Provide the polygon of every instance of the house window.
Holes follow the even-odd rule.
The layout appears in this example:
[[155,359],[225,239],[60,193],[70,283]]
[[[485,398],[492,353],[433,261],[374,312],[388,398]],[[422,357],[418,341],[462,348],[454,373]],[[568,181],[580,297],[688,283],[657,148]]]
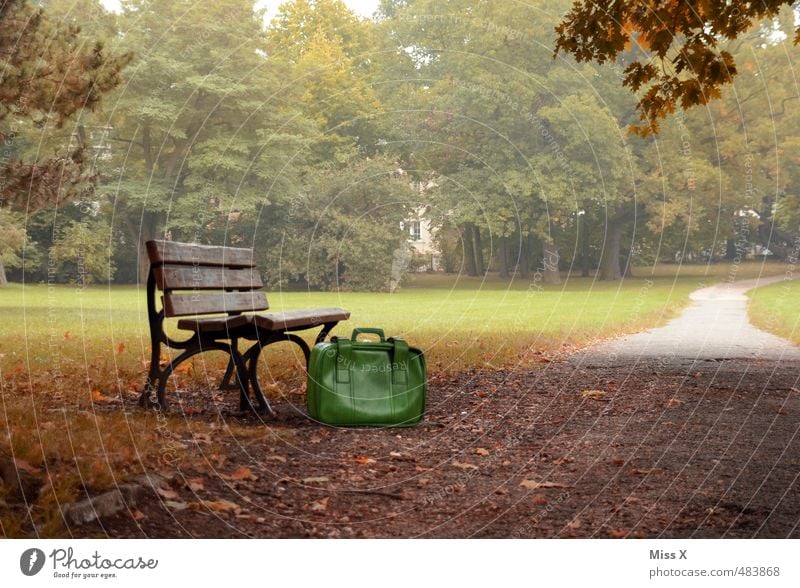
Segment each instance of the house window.
[[410,237],[411,241],[421,241],[421,225],[420,221],[412,221],[409,223],[410,231]]

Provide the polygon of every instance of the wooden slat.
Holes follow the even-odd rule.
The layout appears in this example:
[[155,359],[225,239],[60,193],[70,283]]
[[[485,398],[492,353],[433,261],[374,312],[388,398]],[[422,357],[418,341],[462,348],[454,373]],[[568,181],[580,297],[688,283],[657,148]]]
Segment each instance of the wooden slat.
[[164,263],[184,265],[242,267],[254,267],[253,249],[202,245],[169,241],[148,241],[146,244],[151,264]]
[[179,265],[166,265],[154,269],[154,274],[158,288],[162,290],[177,289],[205,290],[210,289],[259,289],[263,287],[262,279],[259,272],[254,268],[238,268],[193,266]]
[[265,310],[268,306],[265,294],[259,290],[250,292],[227,292],[214,294],[197,292],[189,294],[165,294],[162,298],[166,317],[209,314],[229,312],[241,312]]

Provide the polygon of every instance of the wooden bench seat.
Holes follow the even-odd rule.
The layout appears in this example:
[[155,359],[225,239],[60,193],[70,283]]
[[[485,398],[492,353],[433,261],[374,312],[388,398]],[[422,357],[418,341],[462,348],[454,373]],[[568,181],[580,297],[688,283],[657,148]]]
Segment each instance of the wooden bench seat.
[[317,327],[329,322],[337,322],[349,319],[349,313],[340,308],[318,308],[311,309],[259,314],[248,314],[202,318],[180,319],[177,324],[179,329],[207,332],[229,331],[234,332],[244,331],[248,328],[256,327],[260,329],[290,331]]
[[[323,341],[338,322],[349,318],[350,312],[340,308],[317,308],[268,313],[257,312],[269,309],[260,274],[256,268],[252,249],[208,246],[168,241],[147,241],[147,248],[150,264],[147,287],[148,315],[152,346],[150,370],[139,404],[166,408],[165,390],[168,379],[180,363],[196,354],[213,349],[229,353],[229,361],[220,389],[238,389],[240,393],[240,408],[272,413],[271,409],[260,387],[257,376],[257,364],[262,348],[281,341],[291,341],[299,346],[308,362],[310,351],[308,344],[294,332],[318,327],[322,327],[316,338],[317,343]],[[163,328],[164,319],[178,317],[177,328],[193,333],[187,339],[180,341],[168,337]],[[179,354],[162,368],[160,364],[163,347],[180,350]],[[240,340],[253,342],[244,353],[239,351]],[[160,308],[157,308],[156,291],[162,291]],[[251,390],[259,407],[254,407],[250,400]],[[154,390],[157,398],[154,403],[151,397]]]

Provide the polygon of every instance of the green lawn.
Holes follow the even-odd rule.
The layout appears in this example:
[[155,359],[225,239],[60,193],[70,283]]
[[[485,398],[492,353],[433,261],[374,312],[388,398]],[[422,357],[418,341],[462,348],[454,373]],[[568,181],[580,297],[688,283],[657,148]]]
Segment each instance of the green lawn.
[[[661,324],[687,303],[689,291],[731,276],[731,267],[721,264],[712,266],[688,266],[668,265],[636,270],[636,277],[617,282],[600,282],[590,278],[570,278],[560,285],[544,287],[532,279],[499,280],[496,276],[484,279],[438,275],[419,275],[396,293],[316,292],[271,292],[269,296],[272,310],[322,306],[341,306],[352,311],[351,321],[336,328],[340,336],[356,326],[383,327],[388,335],[402,336],[427,352],[432,369],[457,369],[466,365],[515,365],[536,358],[536,352],[549,352]],[[67,362],[94,366],[100,371],[142,373],[149,346],[144,290],[133,286],[95,286],[83,289],[68,286],[26,285],[13,284],[0,290],[0,368],[41,369]],[[737,266],[737,278],[784,271],[784,266],[750,263]]]
[[749,311],[751,322],[763,329],[794,342],[800,345],[800,309],[797,304],[800,299],[800,280],[793,280],[774,284],[756,289],[749,293],[751,300]]

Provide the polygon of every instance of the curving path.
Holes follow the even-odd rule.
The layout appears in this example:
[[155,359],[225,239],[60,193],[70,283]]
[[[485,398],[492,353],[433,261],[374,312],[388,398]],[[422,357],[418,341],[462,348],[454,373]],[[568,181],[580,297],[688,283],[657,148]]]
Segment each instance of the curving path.
[[692,303],[681,315],[664,326],[589,347],[579,354],[581,359],[626,360],[663,358],[668,359],[699,360],[759,359],[800,361],[800,348],[788,341],[759,329],[749,322],[747,314],[748,297],[744,294],[751,289],[784,280],[784,275],[718,284],[695,291],[690,296]]

